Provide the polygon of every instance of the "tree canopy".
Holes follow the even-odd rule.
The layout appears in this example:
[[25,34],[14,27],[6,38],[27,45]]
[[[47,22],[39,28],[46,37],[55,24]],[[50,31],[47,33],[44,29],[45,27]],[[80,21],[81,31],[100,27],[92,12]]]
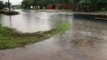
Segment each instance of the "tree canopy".
[[0,10],[4,8],[5,5],[4,5],[2,1],[0,1]]
[[[107,10],[107,0],[77,0],[76,3],[72,3],[74,4],[75,10],[90,11],[96,11],[101,10],[99,11],[103,10]],[[74,1],[76,0],[72,0]]]
[[86,6],[88,10],[93,11],[105,9],[107,9],[107,0],[23,0],[22,5],[24,8],[30,8],[30,6],[38,6],[42,7],[45,6],[45,7],[50,4],[54,4],[63,3],[71,3],[73,6],[74,10],[82,10],[86,9]]
[[42,7],[45,6],[45,7],[49,4],[53,4],[64,3],[68,3],[72,0],[23,0],[22,5],[24,8],[29,8],[31,6],[38,6],[38,5]]

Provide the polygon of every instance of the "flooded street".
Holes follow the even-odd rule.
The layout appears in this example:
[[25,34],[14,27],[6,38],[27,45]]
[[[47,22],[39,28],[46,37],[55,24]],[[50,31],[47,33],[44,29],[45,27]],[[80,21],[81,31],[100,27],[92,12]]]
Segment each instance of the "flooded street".
[[20,11],[21,13],[20,15],[12,16],[8,16],[0,15],[1,19],[0,17],[1,25],[4,26],[9,27],[17,30],[18,31],[25,33],[31,33],[41,31],[46,31],[50,30],[55,27],[55,25],[59,23],[63,23],[67,22],[71,24],[71,28],[63,34],[59,34],[52,37],[43,41],[30,45],[24,46],[26,47],[21,47],[13,49],[4,50],[0,50],[0,60],[107,60],[107,25],[107,21],[87,20],[83,19],[73,18],[72,13],[66,12],[45,12],[27,11]]
[[[20,32],[27,33],[32,33],[40,31],[48,31],[52,29],[53,28],[55,27],[53,26],[59,22],[60,23],[59,19],[60,20],[63,20],[60,22],[64,22],[66,18],[68,21],[67,17],[64,17],[60,15],[58,15],[58,13],[53,12],[54,13],[42,12],[37,12],[33,10],[18,10],[20,13],[20,15],[10,16],[2,15],[0,19],[2,19],[0,21],[1,21],[0,25],[1,23],[1,26],[8,27],[15,29]],[[65,13],[62,13],[63,16]],[[60,11],[59,13],[60,14]]]

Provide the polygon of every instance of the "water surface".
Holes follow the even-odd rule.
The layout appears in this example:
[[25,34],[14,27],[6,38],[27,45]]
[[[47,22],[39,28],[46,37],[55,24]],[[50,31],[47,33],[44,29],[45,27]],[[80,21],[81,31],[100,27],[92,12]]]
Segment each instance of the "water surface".
[[64,20],[68,17],[63,18],[60,14],[61,14],[60,11],[58,15],[58,13],[54,13],[53,11],[53,13],[43,12],[37,12],[33,10],[18,10],[20,13],[20,15],[16,15],[12,16],[2,15],[1,20],[0,18],[1,24],[2,26],[9,27],[15,29],[20,32],[27,33],[31,33],[41,31],[48,31],[54,28],[55,23],[56,25],[56,20],[58,22],[60,20]]
[[[17,29],[21,28],[19,27],[20,25],[23,26],[24,29],[26,25],[26,29],[24,31],[23,29],[19,31],[23,31],[25,32],[28,27],[27,33],[30,30],[28,29],[32,27],[30,26],[35,26],[37,24],[39,27],[39,23],[36,22],[39,21],[40,21],[40,27],[42,23],[43,25],[42,25],[41,30],[42,28],[47,30],[53,27],[54,25],[59,23],[60,22],[68,22],[72,25],[71,26],[70,30],[66,31],[64,34],[60,34],[52,37],[43,41],[30,45],[23,47],[13,49],[5,50],[1,50],[0,53],[0,60],[107,60],[107,22],[105,21],[101,21],[93,20],[83,19],[73,18],[71,14],[73,13],[61,12],[44,12],[34,13],[36,11],[32,11],[28,12],[25,11],[21,14],[28,14],[24,21],[22,20],[16,19],[17,23],[14,22],[12,26],[15,27],[18,23],[23,23],[21,24],[23,25],[19,24]],[[37,17],[34,17],[33,13],[42,15],[42,16],[36,15],[37,16],[38,16],[38,19],[39,20],[33,19],[29,17],[33,16],[33,17],[33,18],[37,18]],[[3,20],[4,19],[4,24],[2,19],[1,22],[2,20],[2,25],[6,26],[10,26],[12,25],[6,25],[6,24],[5,20],[2,15]],[[48,29],[45,27],[46,26],[48,27]],[[14,17],[13,21],[15,18],[15,15]],[[45,16],[47,17],[42,17],[44,16],[43,15]],[[44,25],[44,24],[46,23],[46,25]],[[29,26],[27,25],[28,23],[29,25]],[[30,33],[32,31],[31,29]],[[31,15],[30,14],[28,13],[31,13]],[[23,15],[25,16],[27,15]],[[7,17],[6,15],[5,17]],[[18,22],[19,20],[20,22]],[[46,22],[44,23],[42,22]]]

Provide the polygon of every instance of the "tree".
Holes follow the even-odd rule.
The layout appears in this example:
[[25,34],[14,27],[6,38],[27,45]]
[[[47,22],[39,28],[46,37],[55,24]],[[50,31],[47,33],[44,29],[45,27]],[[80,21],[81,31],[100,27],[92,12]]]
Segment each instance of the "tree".
[[97,3],[98,6],[99,4],[98,9],[100,10],[104,9],[107,10],[107,0],[98,0]]
[[32,6],[32,0],[23,0],[22,5],[23,8],[30,9],[30,6]]
[[73,0],[74,10],[79,10],[77,9],[81,10],[80,9],[83,11],[96,11],[104,9],[107,9],[107,0]]
[[2,1],[0,1],[0,10],[4,8],[5,7]]
[[79,2],[81,0],[72,0],[73,8],[74,11],[77,11],[78,10]]
[[92,2],[89,0],[80,0],[79,3],[79,10],[83,9],[81,10],[83,11],[88,11],[92,10]]

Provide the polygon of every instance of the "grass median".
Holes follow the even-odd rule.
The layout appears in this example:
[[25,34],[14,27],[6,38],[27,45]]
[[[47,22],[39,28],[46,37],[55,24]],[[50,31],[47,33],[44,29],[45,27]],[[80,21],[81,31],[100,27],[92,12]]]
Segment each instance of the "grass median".
[[53,29],[49,31],[43,32],[29,33],[20,33],[13,29],[6,27],[0,27],[0,50],[14,48],[24,46],[29,44],[36,43],[36,42],[44,40],[56,34],[65,32],[67,30],[70,28],[70,24],[66,23],[62,23],[57,25],[55,25],[57,26]]

